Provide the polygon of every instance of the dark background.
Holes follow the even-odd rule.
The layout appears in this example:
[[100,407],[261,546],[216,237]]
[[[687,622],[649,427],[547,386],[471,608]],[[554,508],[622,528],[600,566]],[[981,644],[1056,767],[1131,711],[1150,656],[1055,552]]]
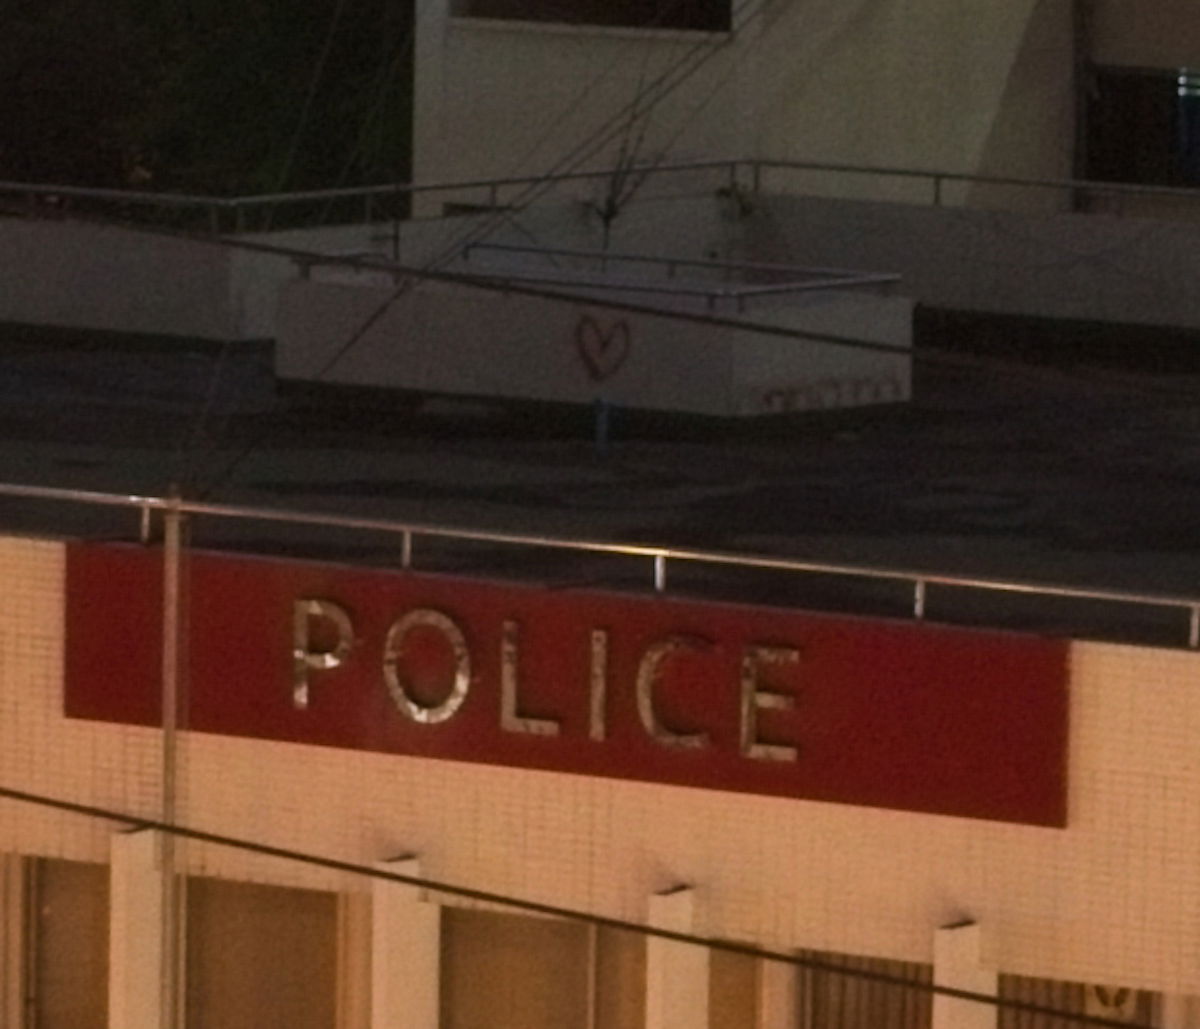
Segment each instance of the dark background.
[[411,105],[411,5],[403,0],[161,0],[9,0],[0,41],[0,94],[5,100],[0,126],[0,180],[227,194],[348,185],[408,178]]

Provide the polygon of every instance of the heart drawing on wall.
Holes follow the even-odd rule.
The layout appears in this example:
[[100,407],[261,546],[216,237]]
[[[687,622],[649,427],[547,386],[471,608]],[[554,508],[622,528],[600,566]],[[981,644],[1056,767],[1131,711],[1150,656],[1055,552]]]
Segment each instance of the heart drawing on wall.
[[601,382],[610,378],[622,367],[628,356],[631,348],[631,336],[628,324],[623,320],[616,321],[605,332],[594,318],[588,315],[582,315],[575,328],[575,341],[578,354],[586,369],[589,377],[594,382]]

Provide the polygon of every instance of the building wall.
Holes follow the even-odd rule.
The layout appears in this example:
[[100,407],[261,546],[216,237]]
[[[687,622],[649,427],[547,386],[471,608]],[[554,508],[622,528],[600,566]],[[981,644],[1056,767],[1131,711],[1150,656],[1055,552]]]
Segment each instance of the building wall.
[[[1200,835],[1200,766],[1192,758],[1200,717],[1196,653],[1075,642],[1072,647],[1068,828],[1059,830],[305,746],[201,735],[183,738],[178,816],[191,826],[367,864],[399,854],[419,854],[423,874],[443,881],[643,922],[651,894],[683,883],[694,886],[700,933],[786,948],[811,948],[929,963],[935,928],[971,918],[981,925],[984,963],[1008,973],[1200,993],[1200,868],[1193,858]],[[55,541],[0,539],[0,568],[8,585],[0,601],[0,783],[153,818],[160,808],[159,736],[155,730],[67,720],[62,712],[64,548]],[[107,860],[112,824],[7,800],[0,802],[0,838],[11,851],[94,862]],[[367,888],[350,875],[201,843],[183,843],[183,860],[194,875],[347,892]]]
[[615,166],[623,138],[637,143],[635,157],[645,160],[751,155],[782,159],[1044,175],[1057,175],[1070,161],[1073,46],[1067,0],[1034,0],[966,5],[950,0],[750,0],[738,5],[733,36],[562,27],[449,17],[435,4],[419,22],[416,119],[414,133],[415,179],[425,181],[545,173],[604,127],[641,89],[685,60],[712,54],[631,136],[619,131],[583,159],[583,168]]
[[[1055,0],[1038,0],[1026,23],[975,170],[984,176],[1064,179],[1073,177],[1076,111],[1075,50],[1075,27],[1071,4]],[[1069,208],[1070,197],[1058,191],[1020,192],[1000,186],[974,185],[964,192],[969,205],[1037,211],[1061,211]]]
[[744,258],[812,265],[822,264],[901,274],[905,292],[928,305],[978,311],[1136,324],[1200,327],[1200,302],[1193,287],[1200,243],[1195,222],[1093,214],[1037,215],[1022,211],[955,209],[781,195],[762,198],[745,224]]
[[[281,379],[399,388],[423,393],[590,404],[599,399],[626,408],[690,412],[715,417],[752,416],[790,410],[901,402],[911,397],[912,302],[906,298],[877,295],[866,290],[832,289],[748,299],[743,313],[724,301],[714,313],[722,317],[740,317],[800,333],[827,333],[894,346],[890,353],[845,348],[600,307],[427,283],[388,304],[396,289],[299,280],[285,289],[281,295],[275,369]],[[658,305],[662,310],[703,317],[708,313],[700,298],[609,289],[598,291],[600,300]],[[341,345],[378,313],[355,347],[331,365]],[[571,292],[585,296],[590,292],[581,285]]]
[[1140,3],[1135,0],[1091,0],[1091,57],[1097,64],[1170,69],[1200,67],[1200,19],[1195,4],[1185,0],[1157,0],[1153,3]]
[[0,218],[0,259],[6,272],[0,282],[0,321],[67,327],[214,339],[238,338],[240,328],[230,304],[230,270],[228,254],[221,248],[185,240],[72,221],[52,221]]
[[239,251],[193,239],[79,221],[0,219],[0,260],[6,272],[0,282],[0,322],[219,341],[269,338],[274,333],[274,312],[279,286],[294,272],[291,261],[258,253]]

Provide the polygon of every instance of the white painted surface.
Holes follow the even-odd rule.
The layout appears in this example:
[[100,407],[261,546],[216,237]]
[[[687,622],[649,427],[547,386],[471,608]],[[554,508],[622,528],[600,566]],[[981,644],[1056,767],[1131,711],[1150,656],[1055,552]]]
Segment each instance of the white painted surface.
[[222,249],[188,241],[71,221],[39,221],[0,218],[0,320],[31,324],[217,339],[238,331],[229,302],[230,270],[228,256]]
[[74,221],[0,219],[0,322],[220,341],[269,338],[273,333],[278,287],[295,273],[292,261],[180,238]]
[[798,1029],[800,1010],[798,984],[798,967],[777,961],[760,961],[758,968],[759,984],[756,1029]]
[[1061,318],[1200,328],[1200,292],[1193,287],[1200,273],[1200,225],[1191,222],[1076,214],[1040,215],[1011,211],[959,208],[950,210],[904,204],[860,202],[778,195],[762,198],[754,217],[745,222],[745,248],[758,259],[810,265],[830,265],[900,273],[906,293],[929,305],[969,310]]
[[109,1025],[130,1029],[166,1029],[162,1026],[163,940],[163,887],[160,866],[160,839],[158,833],[143,830],[132,832],[116,832],[111,836],[110,872],[109,965]]
[[[414,166],[418,182],[541,173],[588,153],[583,168],[615,166],[624,139],[638,140],[637,155],[645,160],[732,155],[974,171],[1058,175],[1068,168],[1072,143],[1070,0],[1021,0],[965,5],[959,0],[733,0],[737,33],[729,35],[449,18],[445,4],[435,3],[418,23]],[[682,83],[653,108],[645,127],[626,134],[623,110],[663,79]]]
[[[935,985],[995,997],[998,991],[998,977],[995,970],[982,967],[981,927],[973,922],[939,928],[934,933],[933,979]],[[997,1006],[934,993],[932,1000],[932,1029],[997,1029],[999,1010]]]
[[[376,879],[371,882],[372,909],[371,918],[371,1029],[437,1029],[439,1023],[440,983],[440,909],[436,903],[425,899],[417,887]],[[381,870],[414,877],[422,875],[419,859],[410,858],[377,863]]]
[[[706,948],[650,936],[646,943],[646,1029],[692,1029],[709,1025],[709,953]],[[695,931],[695,894],[690,888],[679,888],[650,896],[648,922],[655,927],[682,932]]]
[[[389,305],[392,290],[299,280],[283,291],[275,367],[280,378],[391,387],[427,393],[589,404],[599,399],[624,407],[726,416],[901,401],[910,396],[910,358],[705,325],[662,317],[427,282]],[[877,340],[905,348],[911,347],[911,301],[854,292],[824,291],[751,305],[745,316],[788,328]],[[645,304],[646,295],[606,290],[611,299]],[[703,314],[702,302],[676,302],[679,307]],[[365,333],[361,329],[386,304],[386,310]],[[339,359],[336,355],[350,339],[359,338]]]
[[[930,963],[935,930],[968,912],[984,927],[979,965],[1010,974],[1200,994],[1200,862],[1200,767],[1194,756],[1200,724],[1200,653],[1076,641],[1071,645],[1068,828],[1052,829],[255,740],[189,733],[185,777],[188,820],[198,828],[367,864],[398,853],[420,852],[422,868],[432,879],[637,921],[648,919],[650,895],[680,881],[698,884],[694,925],[701,934],[789,949],[805,948]],[[0,537],[0,744],[0,780],[9,786],[154,818],[160,802],[158,733],[151,729],[67,719],[62,715],[64,550],[59,542]],[[12,852],[107,862],[112,824],[2,800],[0,836]],[[369,892],[369,885],[354,876],[192,841],[185,853],[191,874],[340,891]]]

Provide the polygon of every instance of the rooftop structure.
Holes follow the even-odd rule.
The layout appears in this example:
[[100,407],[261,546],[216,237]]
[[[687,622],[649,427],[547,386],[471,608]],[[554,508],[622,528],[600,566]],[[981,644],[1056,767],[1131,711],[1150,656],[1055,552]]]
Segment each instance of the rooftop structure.
[[[296,1029],[1058,1029],[1068,1024],[1196,1029],[1198,936],[1200,561],[1196,538],[1199,244],[1188,139],[1200,18],[1184,3],[940,3],[550,4],[462,0],[421,6],[417,42],[416,185],[261,198],[150,197],[8,183],[0,296],[0,571],[0,1022],[23,1029],[213,1029],[286,1023]],[[735,362],[755,349],[773,374],[781,352],[800,358],[748,419]],[[823,365],[885,359],[894,389],[846,387]],[[647,338],[655,373],[629,380]]]

